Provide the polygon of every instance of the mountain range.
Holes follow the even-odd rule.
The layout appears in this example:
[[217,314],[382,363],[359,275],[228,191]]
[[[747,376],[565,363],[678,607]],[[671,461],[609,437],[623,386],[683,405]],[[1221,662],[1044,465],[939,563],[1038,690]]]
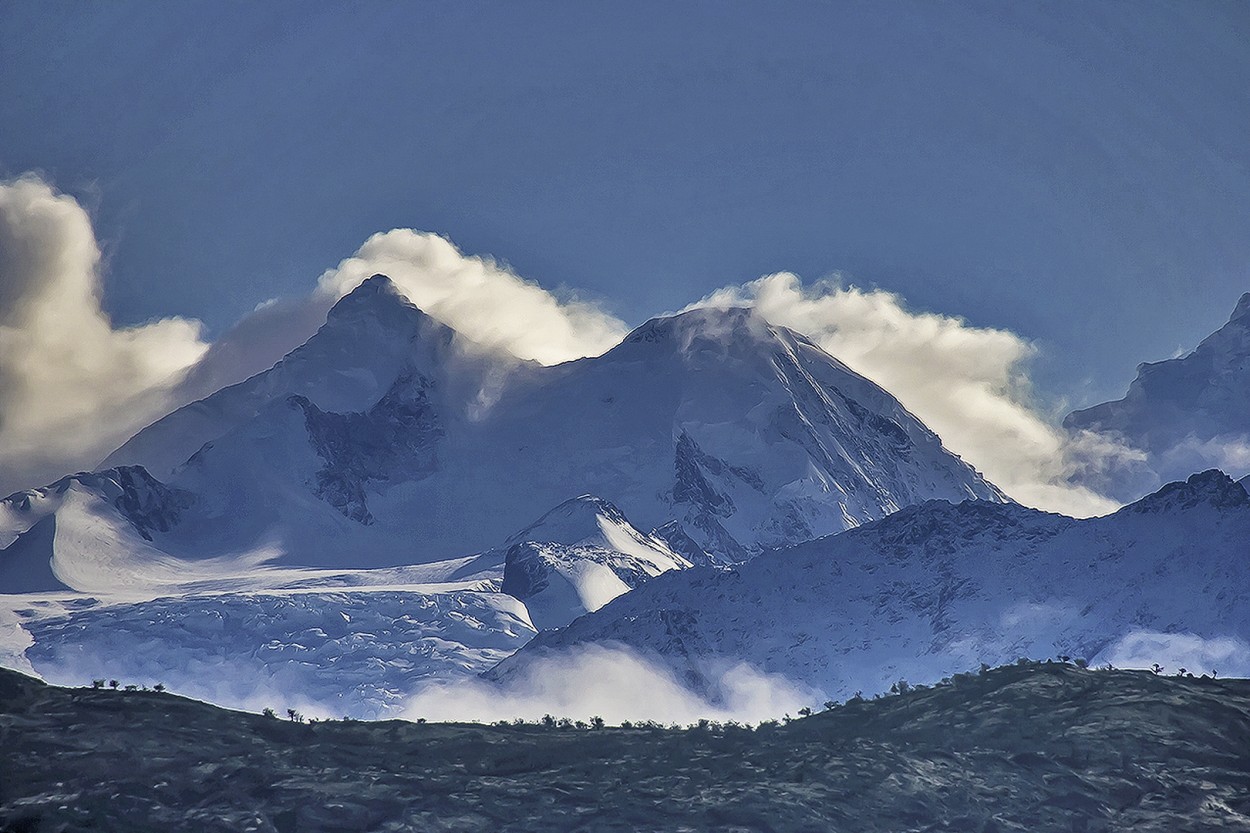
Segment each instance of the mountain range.
[[[601,356],[546,367],[488,350],[420,311],[380,274],[341,298],[315,335],[268,370],[173,412],[136,434],[92,471],[0,500],[0,663],[64,683],[119,674],[229,705],[249,706],[281,690],[327,713],[378,716],[396,713],[414,688],[481,675],[503,687],[542,672],[545,657],[604,646],[642,656],[714,702],[726,670],[746,666],[831,695],[883,690],[899,679],[932,680],[980,663],[1061,654],[1140,666],[1147,658],[1250,671],[1244,544],[1250,529],[1250,502],[1243,487],[1215,470],[1171,484],[1106,518],[1079,521],[1015,505],[891,396],[799,334],[744,308],[699,309],[646,322]],[[1136,448],[1236,433],[1238,370],[1250,364],[1250,295],[1228,325],[1185,358],[1140,375],[1126,400],[1071,415],[1067,425]],[[1120,485],[1158,477],[1147,464],[1113,473]],[[1142,451],[1139,461],[1170,459],[1165,452]]]
[[802,337],[745,309],[700,310],[647,322],[603,356],[546,367],[489,352],[415,308],[384,276],[373,276],[336,303],[315,335],[268,370],[173,412],[127,441],[94,472],[79,473],[0,501],[0,616],[7,629],[1,650],[7,663],[60,681],[97,673],[155,680],[168,668],[180,669],[185,691],[232,704],[246,703],[258,688],[284,686],[357,714],[382,714],[416,681],[482,672],[542,629],[562,626],[667,571],[742,561],[766,549],[859,525],[925,499],[1007,500],[892,397]]

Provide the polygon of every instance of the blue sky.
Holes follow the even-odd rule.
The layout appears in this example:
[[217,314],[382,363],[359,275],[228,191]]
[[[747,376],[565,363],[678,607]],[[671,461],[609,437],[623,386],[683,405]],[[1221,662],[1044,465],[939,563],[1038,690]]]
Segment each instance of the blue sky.
[[786,268],[812,280],[841,269],[854,283],[897,291],[915,308],[965,316],[974,324],[1006,328],[1042,344],[1034,376],[1044,392],[1082,404],[1121,393],[1138,361],[1166,357],[1220,325],[1250,278],[1250,5],[1211,3],[462,4],[16,3],[0,6],[0,176],[35,170],[89,206],[109,257],[104,306],[123,325],[174,314],[198,317],[219,333],[265,298],[302,294],[373,232],[406,226],[446,234],[468,253],[491,253],[548,288],[572,287],[631,323],[684,305],[717,288]]

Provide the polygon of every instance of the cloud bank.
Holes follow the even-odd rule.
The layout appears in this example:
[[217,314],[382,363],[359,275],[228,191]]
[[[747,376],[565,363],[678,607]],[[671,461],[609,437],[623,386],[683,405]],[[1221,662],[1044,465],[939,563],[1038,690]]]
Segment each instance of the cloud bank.
[[584,720],[597,715],[612,724],[650,720],[687,725],[701,719],[754,723],[796,713],[801,707],[816,707],[825,699],[823,695],[740,664],[725,669],[715,682],[716,702],[698,696],[683,686],[668,670],[620,647],[589,645],[537,660],[515,679],[499,684],[476,679],[429,685],[409,698],[401,716],[414,720],[452,721],[538,720],[545,714]]
[[115,328],[101,308],[101,255],[86,211],[71,197],[60,194],[35,176],[0,183],[0,492],[36,485],[65,472],[90,465],[144,425],[168,410],[170,392],[207,349],[197,321],[173,317],[130,328]]
[[1097,657],[1096,662],[1107,662],[1117,668],[1149,669],[1156,663],[1162,666],[1165,673],[1177,673],[1183,668],[1196,675],[1217,672],[1223,676],[1244,677],[1250,675],[1250,644],[1234,636],[1209,638],[1189,633],[1167,633],[1144,630],[1135,630],[1125,635]]
[[751,305],[770,321],[801,332],[856,371],[884,387],[940,436],[944,443],[1017,500],[1031,506],[1078,516],[1106,513],[1118,507],[1117,503],[1068,481],[1073,473],[1121,450],[1105,442],[1098,446],[1089,436],[1073,439],[1040,415],[1032,399],[1027,364],[1037,351],[1032,344],[1011,331],[976,327],[959,318],[908,310],[901,296],[882,290],[865,290],[830,279],[806,286],[792,273],[776,273],[743,285],[719,289],[693,306]]

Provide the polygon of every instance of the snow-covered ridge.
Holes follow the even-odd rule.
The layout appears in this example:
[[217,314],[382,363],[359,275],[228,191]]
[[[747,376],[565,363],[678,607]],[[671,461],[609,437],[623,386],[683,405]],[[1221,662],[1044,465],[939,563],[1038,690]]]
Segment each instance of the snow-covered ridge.
[[664,575],[554,633],[543,633],[489,674],[506,679],[541,657],[592,643],[622,645],[665,662],[695,687],[707,687],[719,669],[741,661],[838,696],[886,689],[896,679],[927,682],[978,665],[1062,654],[1118,664],[1180,663],[1196,670],[1250,673],[1250,562],[1244,557],[1250,534],[1250,498],[1241,485],[1219,472],[1206,472],[1165,488],[1111,516],[1079,521],[1018,506],[978,502],[928,502],[851,531],[768,553],[730,569],[698,568]]

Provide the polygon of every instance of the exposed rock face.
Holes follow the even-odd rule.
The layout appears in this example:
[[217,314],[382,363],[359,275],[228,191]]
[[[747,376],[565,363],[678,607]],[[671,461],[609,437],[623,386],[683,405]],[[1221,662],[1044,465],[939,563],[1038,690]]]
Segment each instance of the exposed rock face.
[[168,487],[153,477],[142,466],[123,466],[97,474],[103,481],[98,483],[107,493],[112,491],[111,487],[115,482],[120,492],[114,499],[114,505],[135,527],[145,539],[152,540],[152,532],[168,532],[178,521],[182,512],[193,504],[194,496],[187,492]]
[[317,472],[315,490],[317,494],[348,517],[363,524],[370,524],[374,519],[367,506],[366,486],[394,479],[418,480],[436,470],[439,465],[435,445],[444,432],[439,416],[428,396],[433,382],[413,370],[400,376],[382,398],[366,412],[342,414],[323,411],[303,396],[291,396],[290,401],[303,410],[310,443],[326,465]]

